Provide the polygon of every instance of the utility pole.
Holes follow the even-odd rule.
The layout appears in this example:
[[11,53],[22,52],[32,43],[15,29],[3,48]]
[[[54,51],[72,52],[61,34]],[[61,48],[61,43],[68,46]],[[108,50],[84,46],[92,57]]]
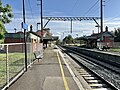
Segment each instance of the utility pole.
[[[41,0],[36,0],[41,2],[39,3],[41,4],[37,4],[40,5],[40,16],[41,20],[40,18],[41,28],[41,38],[43,39],[43,34],[42,36],[43,32],[43,9],[42,11],[43,5],[43,1]],[[43,41],[44,40],[42,40],[42,41]]]
[[[26,29],[24,29],[24,38],[25,50],[25,69],[27,72],[27,51],[26,38]],[[25,0],[23,0],[23,23],[27,22],[25,20]]]
[[43,12],[42,8],[42,4],[43,6],[42,2],[43,4],[42,0],[41,1],[41,37],[43,33],[43,13],[42,10]]
[[101,32],[103,32],[103,0],[101,0],[101,1],[100,5],[101,3],[100,7],[101,5],[100,12],[101,16],[100,14],[101,20]]
[[72,18],[71,21],[71,34],[72,32],[72,26],[73,28],[72,23]]

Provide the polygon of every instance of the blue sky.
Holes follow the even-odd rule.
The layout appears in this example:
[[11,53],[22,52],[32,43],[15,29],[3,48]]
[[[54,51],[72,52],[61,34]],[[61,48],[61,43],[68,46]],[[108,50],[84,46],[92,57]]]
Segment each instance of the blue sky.
[[[95,16],[99,17],[100,15],[100,0],[43,0],[43,16],[77,16],[81,17],[88,16]],[[116,28],[120,27],[120,10],[119,3],[120,5],[120,0],[103,0],[105,1],[104,4],[104,27],[107,25],[109,27],[110,31],[113,31],[115,27]],[[17,29],[19,32],[21,29],[21,22],[23,21],[22,16],[22,0],[2,0],[4,6],[6,3],[10,4],[13,10],[14,18],[12,19],[12,23],[5,25],[8,32],[14,32],[14,28],[18,28]],[[36,5],[40,3],[38,0],[25,0],[26,16],[26,21],[28,25],[33,25],[34,32],[35,30],[36,32],[36,23],[40,22],[40,6],[38,5]],[[94,26],[96,25],[95,22],[91,21],[83,21],[81,22],[74,22],[73,25],[73,30],[74,32],[72,34],[74,37],[77,33],[79,36],[91,34],[94,29],[94,32],[98,32],[98,29]],[[66,36],[70,30],[70,22],[63,22],[55,21],[51,21],[48,25],[47,27],[49,27],[54,35],[59,35],[63,37],[63,32],[64,32]],[[44,19],[44,23],[46,22]]]

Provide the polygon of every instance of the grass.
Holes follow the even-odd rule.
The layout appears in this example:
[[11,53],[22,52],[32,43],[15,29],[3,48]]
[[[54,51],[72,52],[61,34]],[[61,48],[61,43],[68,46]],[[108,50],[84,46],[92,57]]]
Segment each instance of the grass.
[[120,52],[120,48],[112,48],[111,47],[110,52]]
[[[9,53],[8,56],[9,70],[9,74],[10,78],[14,77],[21,69],[22,71],[22,69],[24,66],[24,57],[25,57],[24,53]],[[6,54],[4,53],[1,54],[0,52],[0,87],[2,87],[6,82]],[[33,60],[33,54],[29,53],[27,54],[28,56],[28,64],[32,58]]]
[[[10,78],[11,78],[16,74],[12,72],[18,72],[20,69],[19,65],[18,67],[17,65],[22,63],[24,62],[20,61],[22,62],[17,62],[17,61],[23,58],[24,61],[23,55],[24,57],[24,54],[20,53],[9,53],[8,56],[9,70],[10,74],[9,72]],[[0,84],[1,86],[5,84],[6,80],[6,54],[2,54],[4,53],[0,54]],[[23,64],[20,66],[22,67],[23,65]],[[17,63],[15,63],[16,61]]]

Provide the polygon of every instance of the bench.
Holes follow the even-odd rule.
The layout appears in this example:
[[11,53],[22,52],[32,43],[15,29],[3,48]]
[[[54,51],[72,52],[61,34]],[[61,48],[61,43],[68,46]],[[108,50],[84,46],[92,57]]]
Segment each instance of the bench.
[[39,63],[39,59],[42,59],[43,57],[43,53],[40,51],[35,51],[34,54],[36,60],[37,58]]
[[106,51],[111,48],[107,46],[103,46],[102,50],[104,51],[105,49]]

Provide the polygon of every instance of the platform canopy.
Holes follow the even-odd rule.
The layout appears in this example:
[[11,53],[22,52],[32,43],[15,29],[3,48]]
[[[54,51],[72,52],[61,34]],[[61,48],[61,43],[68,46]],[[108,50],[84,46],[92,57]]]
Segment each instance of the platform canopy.
[[63,21],[76,21],[89,20],[97,20],[101,18],[99,17],[43,17],[43,19],[50,20]]

